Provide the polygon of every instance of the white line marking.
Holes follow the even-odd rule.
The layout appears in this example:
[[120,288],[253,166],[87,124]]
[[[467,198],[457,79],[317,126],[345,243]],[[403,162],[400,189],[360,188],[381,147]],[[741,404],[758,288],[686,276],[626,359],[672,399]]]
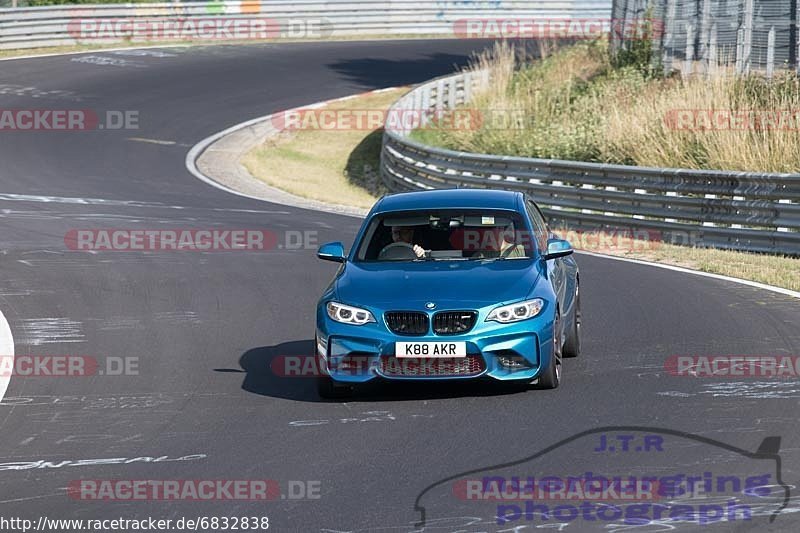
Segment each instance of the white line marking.
[[209,455],[201,453],[172,458],[166,455],[160,456],[146,456],[131,458],[86,459],[76,460],[37,460],[0,463],[0,471],[14,471],[34,469],[60,469],[66,467],[74,467],[123,464],[125,465],[135,463],[152,463],[173,462],[201,460],[206,459]]
[[53,493],[44,495],[40,495],[28,497],[19,498],[4,500],[0,501],[0,504],[5,503],[10,503],[17,502],[28,501],[36,499],[48,498],[50,497],[63,495],[63,492]]
[[[95,198],[61,197],[18,194],[0,193],[0,201],[12,201],[46,203],[56,203],[88,205],[121,206],[139,208],[159,208],[183,210],[190,209],[207,209],[220,212],[233,212],[267,214],[291,214],[287,211],[268,210],[211,208],[171,205],[130,200],[114,200]],[[14,211],[3,208],[0,212],[0,216],[9,215],[30,215],[32,211]],[[102,218],[115,216],[102,214],[84,214],[83,217],[98,217]],[[66,214],[59,214],[55,218],[66,216]]]
[[781,294],[800,299],[800,292],[795,291],[762,283],[727,276],[719,274],[710,273],[694,270],[688,268],[636,259],[626,258],[584,251],[575,251],[578,253],[592,256],[659,268],[670,270],[682,273],[689,274],[736,283]]
[[17,56],[0,58],[0,61],[8,61],[28,59],[32,59],[52,57],[67,56],[82,54],[102,53],[132,50],[141,50],[165,48],[188,48],[193,45],[169,45],[137,47],[130,47],[103,49],[102,48],[79,51],[65,52],[58,52],[43,54],[33,54],[22,56]]
[[[185,158],[185,166],[190,173],[202,181],[218,189],[234,195],[269,203],[276,203],[267,199],[235,190],[220,183],[202,173],[195,163],[207,148],[221,138],[245,128],[267,121],[271,121],[273,116],[284,114],[295,110],[308,109],[314,106],[323,107],[338,100],[371,94],[381,91],[388,91],[398,89],[403,87],[389,87],[383,89],[375,90],[330,100],[315,103],[308,106],[301,106],[252,119],[235,125],[201,140],[190,149]],[[363,218],[363,216],[344,212],[338,214]],[[308,210],[312,207],[303,207]],[[304,198],[300,200],[309,200]]]
[[[11,357],[12,367],[13,369],[14,351],[14,341],[10,327],[1,310],[0,312],[0,354],[7,357]],[[7,376],[0,376],[0,401],[2,401],[10,382],[11,374]]]
[[24,319],[21,326],[23,333],[23,345],[38,346],[45,344],[75,343],[79,343],[85,342],[85,336],[82,331],[82,323],[68,318],[58,317],[47,317],[45,318]]
[[167,145],[169,146],[178,144],[174,141],[167,141],[155,139],[142,138],[138,137],[131,137],[126,140],[137,142],[148,143],[163,145]]
[[[0,201],[18,201],[29,202],[52,203],[80,204],[87,205],[133,206],[139,207],[148,205],[144,203],[133,201],[125,201],[93,198],[65,197],[4,193],[0,193]],[[163,204],[151,204],[154,206],[163,206]]]
[[71,58],[70,61],[95,65],[102,66],[128,67],[141,68],[147,67],[146,64],[134,61],[112,57],[97,55],[89,55],[85,56]]

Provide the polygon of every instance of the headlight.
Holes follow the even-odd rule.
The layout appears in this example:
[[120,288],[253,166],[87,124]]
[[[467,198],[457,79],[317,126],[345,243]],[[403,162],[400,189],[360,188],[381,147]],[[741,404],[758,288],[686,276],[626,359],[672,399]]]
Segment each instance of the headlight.
[[333,320],[338,322],[356,325],[362,325],[371,322],[376,322],[370,311],[363,309],[350,306],[335,302],[328,302],[326,306],[328,316]]
[[487,317],[485,321],[494,321],[502,323],[510,323],[525,320],[537,316],[545,305],[544,299],[539,298],[534,299],[512,304],[498,307],[492,310]]

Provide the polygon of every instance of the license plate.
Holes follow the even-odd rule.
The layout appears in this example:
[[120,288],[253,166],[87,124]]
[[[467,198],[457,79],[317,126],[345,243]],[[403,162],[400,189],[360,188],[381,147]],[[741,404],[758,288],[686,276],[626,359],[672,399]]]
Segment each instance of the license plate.
[[395,356],[399,358],[404,357],[418,358],[423,357],[427,358],[466,357],[466,342],[396,342]]

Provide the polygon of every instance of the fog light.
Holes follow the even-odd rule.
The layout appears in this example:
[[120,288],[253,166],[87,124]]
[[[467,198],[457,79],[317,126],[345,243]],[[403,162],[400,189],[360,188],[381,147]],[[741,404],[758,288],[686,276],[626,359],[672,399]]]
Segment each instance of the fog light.
[[506,368],[515,369],[521,369],[530,368],[530,365],[523,357],[517,356],[499,355],[497,358],[500,364]]

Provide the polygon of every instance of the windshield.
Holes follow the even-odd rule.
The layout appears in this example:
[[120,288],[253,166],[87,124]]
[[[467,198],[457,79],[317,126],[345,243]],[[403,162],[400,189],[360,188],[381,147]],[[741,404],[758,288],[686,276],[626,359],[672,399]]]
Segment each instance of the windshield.
[[484,211],[430,210],[415,211],[380,215],[373,218],[358,247],[356,261],[434,261],[523,259],[533,257],[533,239],[525,237],[528,233],[520,216],[512,211],[488,210]]

